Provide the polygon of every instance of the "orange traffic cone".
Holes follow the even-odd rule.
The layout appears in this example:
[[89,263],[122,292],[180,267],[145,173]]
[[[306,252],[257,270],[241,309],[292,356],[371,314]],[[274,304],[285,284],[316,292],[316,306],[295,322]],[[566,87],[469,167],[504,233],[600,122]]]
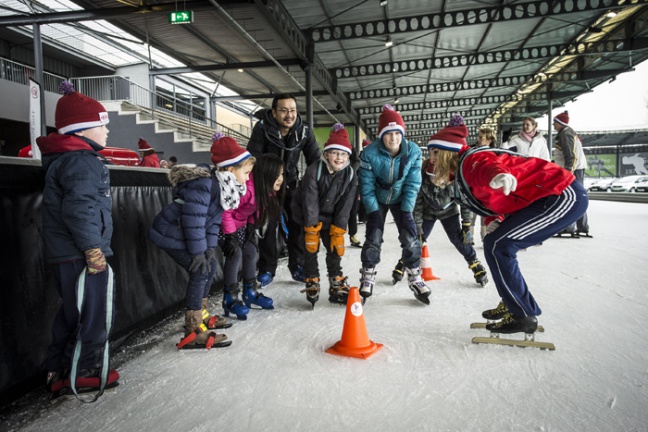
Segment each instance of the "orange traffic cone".
[[422,248],[422,253],[420,262],[422,271],[422,277],[425,281],[438,280],[441,279],[433,275],[431,263],[431,259],[429,255],[428,249],[425,243]]
[[341,340],[325,351],[327,353],[337,355],[366,359],[383,347],[383,344],[375,343],[369,339],[363,313],[363,307],[358,287],[351,287],[348,298],[346,313]]

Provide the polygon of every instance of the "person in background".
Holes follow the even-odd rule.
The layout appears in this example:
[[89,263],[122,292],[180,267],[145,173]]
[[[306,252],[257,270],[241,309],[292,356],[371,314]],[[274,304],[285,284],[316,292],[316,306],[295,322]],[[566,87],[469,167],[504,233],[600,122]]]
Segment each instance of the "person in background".
[[164,169],[168,169],[169,167],[169,165],[167,161],[165,160],[161,160],[160,163],[160,168]]
[[[216,167],[211,169],[207,164],[191,165],[175,165],[168,175],[174,190],[174,200],[160,211],[154,220],[148,236],[154,244],[162,249],[179,265],[189,273],[185,297],[185,321],[184,336],[177,345],[178,349],[225,347],[231,344],[226,335],[208,331],[214,329],[227,328],[231,326],[224,318],[211,314],[208,310],[208,299],[211,286],[218,264],[215,253],[218,242],[223,211],[238,207],[241,198],[245,193],[245,184],[255,159],[232,139],[223,140],[223,135],[217,133],[212,136],[211,161]],[[232,309],[233,300],[225,286],[223,300]],[[246,309],[238,300],[239,307]]]
[[352,208],[357,195],[357,177],[350,163],[352,148],[347,131],[342,123],[336,123],[333,128],[325,145],[322,160],[309,166],[306,171],[292,204],[292,212],[296,222],[303,226],[305,251],[304,268],[306,287],[300,292],[305,292],[307,301],[314,307],[319,298],[320,286],[318,259],[320,239],[326,250],[326,263],[329,282],[329,302],[346,304],[350,288],[341,268],[341,258],[344,254],[344,237]]
[[583,187],[570,172],[540,158],[526,157],[487,147],[470,149],[466,144],[468,131],[461,116],[454,115],[449,125],[431,137],[428,143],[428,150],[438,149],[433,181],[437,184],[447,184],[454,181],[457,199],[473,211],[487,217],[487,233],[484,239],[484,255],[502,302],[495,308],[484,311],[481,315],[488,320],[501,320],[485,327],[495,333],[535,332],[538,324],[536,317],[542,313],[520,271],[516,252],[541,242],[567,227],[586,211],[588,204],[587,194]]
[[[303,265],[303,245],[300,241],[302,228],[294,220],[291,213],[291,203],[296,190],[299,184],[299,166],[300,157],[303,153],[307,166],[319,160],[320,156],[320,150],[311,128],[303,122],[297,110],[296,98],[289,94],[281,94],[274,97],[271,109],[261,110],[255,114],[260,120],[255,125],[246,149],[257,158],[267,153],[272,153],[280,157],[284,164],[285,173],[286,193],[284,204],[284,210],[287,215],[288,243],[288,265],[292,278],[299,282],[304,282]],[[260,253],[258,265],[258,280],[263,287],[271,283],[275,274],[279,257],[277,243],[278,228],[281,220],[273,220],[269,226],[265,236],[260,241]]]
[[[483,147],[496,148],[496,140],[495,135],[492,129],[487,127],[483,127],[479,129],[477,142],[475,147]],[[471,244],[474,244],[474,233],[476,224],[477,216],[476,214],[472,213],[469,219],[462,220],[462,228],[464,236],[468,236],[471,240]],[[483,244],[486,228],[485,220],[482,216],[480,224],[480,236]]]
[[169,169],[171,168],[178,163],[176,156],[170,156],[169,159],[168,164],[169,162]]
[[[118,385],[119,373],[109,366],[108,340],[115,309],[113,276],[105,258],[112,256],[111,239],[113,229],[109,171],[102,161],[99,153],[107,144],[109,116],[104,107],[97,101],[75,91],[71,83],[65,81],[60,85],[64,95],[57,102],[55,113],[56,132],[36,139],[41,152],[45,181],[42,197],[42,232],[47,262],[52,264],[58,293],[63,301],[52,323],[52,341],[48,349],[45,364],[47,372],[47,387],[54,399],[67,393],[73,381],[80,392],[98,390],[97,398],[104,389]],[[81,350],[77,365],[73,364],[73,355],[79,342]]]
[[140,137],[138,141],[138,146],[140,154],[141,160],[139,166],[144,167],[159,168],[160,164],[159,159],[154,150],[145,139]]
[[[585,169],[587,169],[587,161],[583,149],[581,140],[573,129],[569,125],[569,116],[567,110],[553,118],[553,127],[557,132],[553,155],[555,163],[573,173],[578,181],[583,185]],[[584,237],[591,237],[589,233],[589,227],[587,214],[585,212],[580,219],[570,226],[565,229],[566,230],[558,235],[565,234],[573,238]]]
[[385,220],[390,211],[397,226],[404,266],[408,276],[409,287],[414,294],[415,298],[425,304],[429,304],[430,289],[424,283],[420,266],[421,246],[413,213],[419,189],[421,185],[421,169],[422,153],[417,144],[405,138],[405,126],[401,115],[389,105],[384,105],[382,113],[379,118],[378,138],[362,151],[358,178],[361,198],[367,213],[366,236],[361,255],[362,264],[360,293],[364,300],[372,295],[375,283],[376,267],[380,260]]
[[518,135],[511,137],[504,148],[520,154],[524,156],[529,156],[538,157],[551,162],[551,159],[546,141],[542,135],[537,129],[538,125],[536,121],[532,118],[527,116],[523,118],[522,128]]

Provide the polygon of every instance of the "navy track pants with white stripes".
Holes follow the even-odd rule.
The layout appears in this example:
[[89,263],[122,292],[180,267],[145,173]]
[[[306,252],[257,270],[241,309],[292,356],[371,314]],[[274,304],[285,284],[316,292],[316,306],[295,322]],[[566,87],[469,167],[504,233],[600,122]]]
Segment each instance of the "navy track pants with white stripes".
[[526,207],[508,216],[494,232],[485,236],[484,243],[484,254],[493,280],[500,296],[512,314],[516,316],[540,315],[541,311],[530,291],[518,265],[517,255],[518,251],[540,243],[560,232],[577,220],[586,212],[588,205],[587,193],[583,187],[578,181],[574,181],[562,194],[549,196],[538,200]]

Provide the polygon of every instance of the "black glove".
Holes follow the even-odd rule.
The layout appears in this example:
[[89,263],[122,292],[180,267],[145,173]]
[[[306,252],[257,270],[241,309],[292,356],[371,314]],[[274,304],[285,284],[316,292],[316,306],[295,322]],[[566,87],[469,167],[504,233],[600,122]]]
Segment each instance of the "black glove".
[[205,257],[207,261],[211,266],[211,263],[214,258],[215,253],[215,249],[213,248],[209,249],[208,248],[205,252]]
[[401,222],[404,229],[410,233],[412,237],[418,237],[418,231],[413,216],[412,212],[401,212]]
[[382,218],[379,210],[378,210],[371,212],[366,215],[367,222],[366,223],[368,228],[370,227],[375,228],[379,228],[382,224]]
[[248,223],[246,226],[245,238],[245,242],[247,243],[251,243],[258,251],[258,239],[256,227],[254,224]]
[[471,222],[467,221],[463,221],[465,222],[462,222],[462,238],[463,244],[467,245],[470,244],[474,244],[473,239],[473,234],[470,232]]
[[193,273],[193,272],[197,272],[201,274],[208,274],[211,270],[211,266],[209,262],[206,258],[204,254],[200,254],[202,255],[197,255],[193,257],[189,267],[189,271]]
[[237,232],[226,235],[222,248],[224,256],[228,258],[232,257],[235,253],[239,245],[239,238]]

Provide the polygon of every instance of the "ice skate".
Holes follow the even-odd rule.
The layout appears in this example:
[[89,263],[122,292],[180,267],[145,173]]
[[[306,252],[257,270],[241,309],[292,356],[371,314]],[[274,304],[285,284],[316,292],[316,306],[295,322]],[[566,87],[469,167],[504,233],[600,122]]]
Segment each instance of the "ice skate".
[[360,248],[362,247],[362,243],[357,239],[357,236],[353,235],[354,236],[350,236],[350,242],[351,246],[355,247]]
[[474,273],[474,277],[477,283],[479,283],[483,287],[488,284],[488,280],[487,273],[485,269],[478,259],[474,259],[468,263],[469,267],[472,271]]
[[209,350],[213,347],[225,347],[231,345],[231,341],[228,341],[226,335],[209,331],[207,327],[203,322],[203,315],[201,310],[187,310],[185,313],[185,335],[176,346],[179,349],[205,349]]
[[257,277],[257,280],[260,284],[260,288],[264,288],[270,285],[274,279],[274,275],[270,272],[260,272]]
[[202,302],[202,314],[203,322],[208,329],[223,329],[232,327],[232,323],[227,322],[225,318],[220,317],[216,315],[212,315],[208,310],[208,299],[203,297]]
[[404,271],[404,266],[402,260],[399,259],[399,260],[392,273],[392,281],[393,285],[395,285],[403,279]]
[[313,310],[315,305],[315,304],[319,299],[320,286],[319,283],[319,278],[316,277],[312,278],[305,278],[306,287],[299,292],[306,293],[306,299],[311,303]]
[[229,290],[224,290],[222,305],[225,317],[229,317],[231,314],[235,315],[238,320],[246,320],[249,312],[249,308],[244,305],[238,298],[238,292],[234,297]]
[[272,299],[257,291],[257,283],[254,281],[244,283],[242,298],[245,305],[249,310],[253,304],[260,307],[263,309],[270,310],[274,309],[273,303]]
[[300,264],[294,271],[291,271],[291,275],[293,280],[299,282],[305,282],[305,277],[303,272],[303,268]]
[[508,313],[508,309],[504,302],[500,301],[496,308],[487,310],[482,312],[482,317],[490,321],[502,319],[505,314]]
[[360,271],[362,275],[360,281],[360,294],[363,299],[363,304],[372,294],[375,283],[375,279],[376,273],[375,268],[361,268]]
[[348,284],[347,277],[342,275],[342,276],[333,277],[329,277],[329,282],[330,286],[329,291],[329,301],[333,303],[346,304],[348,297],[350,288]]
[[[504,315],[501,321],[495,323],[487,324],[485,328],[491,331],[490,337],[474,337],[471,342],[478,344],[492,344],[523,347],[530,347],[551,350],[555,350],[554,343],[535,341],[535,333],[538,329],[538,324],[536,316],[517,317],[509,313]],[[500,334],[511,334],[513,333],[525,333],[525,338],[522,340],[506,338],[500,338]]]
[[426,285],[421,276],[421,270],[420,266],[415,268],[405,268],[408,276],[409,289],[410,288],[414,294],[415,298],[422,303],[429,305],[430,303],[429,297],[431,293],[430,289]]

